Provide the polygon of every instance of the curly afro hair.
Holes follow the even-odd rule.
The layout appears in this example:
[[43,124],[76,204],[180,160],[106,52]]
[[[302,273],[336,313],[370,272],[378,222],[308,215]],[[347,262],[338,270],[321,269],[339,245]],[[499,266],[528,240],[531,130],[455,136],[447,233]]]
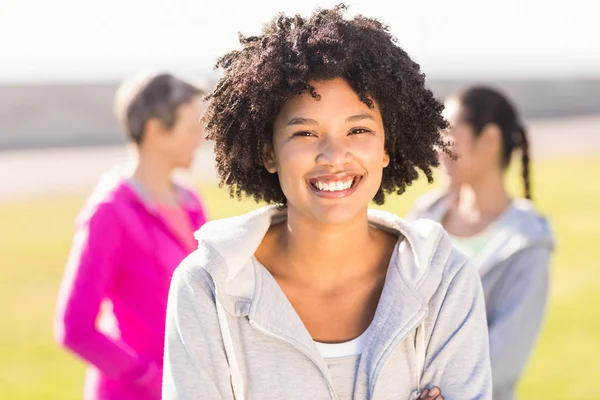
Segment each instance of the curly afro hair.
[[423,171],[429,182],[433,181],[432,168],[439,165],[438,152],[442,151],[452,156],[450,146],[439,133],[448,126],[441,114],[443,106],[425,86],[424,75],[404,50],[397,46],[388,26],[377,20],[358,15],[352,19],[343,19],[347,6],[340,5],[332,9],[318,9],[310,18],[290,17],[280,14],[264,27],[261,36],[240,37],[241,49],[229,52],[218,60],[215,68],[223,67],[224,73],[211,94],[207,94],[208,106],[205,115],[207,138],[215,141],[216,168],[220,178],[220,186],[227,185],[231,196],[252,196],[256,201],[283,205],[287,203],[277,175],[268,172],[263,163],[263,146],[272,144],[273,123],[282,105],[290,97],[308,92],[318,101],[320,96],[308,82],[327,80],[340,77],[347,81],[363,103],[372,108],[375,100],[381,111],[385,132],[385,146],[390,158],[390,165],[384,169],[380,188],[373,200],[378,204],[384,204],[385,194],[395,192],[401,194],[419,175],[418,170]]

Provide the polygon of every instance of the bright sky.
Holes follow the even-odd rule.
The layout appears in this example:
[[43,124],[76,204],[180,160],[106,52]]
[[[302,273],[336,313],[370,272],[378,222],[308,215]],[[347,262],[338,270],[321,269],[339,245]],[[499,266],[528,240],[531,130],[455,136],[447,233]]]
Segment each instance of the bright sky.
[[[279,12],[309,14],[316,6],[329,7],[341,1],[239,0],[0,0],[0,82],[87,80],[115,79],[141,68],[160,67],[183,71],[196,69],[210,71],[217,56],[237,46],[237,33],[258,34],[262,25]],[[455,76],[492,75],[538,77],[557,76],[600,76],[600,23],[596,22],[600,11],[600,3],[595,0],[411,0],[380,0],[350,1],[351,11],[382,19],[390,25],[401,46],[406,49],[430,76]]]

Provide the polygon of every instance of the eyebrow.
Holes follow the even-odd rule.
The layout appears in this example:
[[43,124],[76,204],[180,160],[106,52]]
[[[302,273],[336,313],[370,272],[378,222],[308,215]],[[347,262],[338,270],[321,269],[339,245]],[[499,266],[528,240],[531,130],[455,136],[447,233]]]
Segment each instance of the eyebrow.
[[318,125],[317,121],[312,119],[300,117],[293,117],[287,124],[288,126],[297,125]]
[[363,113],[355,115],[354,115],[347,118],[346,121],[347,122],[357,122],[365,119],[369,119],[375,121],[375,119],[371,114],[367,113]]
[[[300,117],[295,117],[288,121],[287,126],[298,125],[318,125],[317,121],[313,119]],[[364,113],[351,116],[346,119],[346,122],[357,122],[365,119],[369,119],[375,121],[375,118],[371,114],[367,113]]]

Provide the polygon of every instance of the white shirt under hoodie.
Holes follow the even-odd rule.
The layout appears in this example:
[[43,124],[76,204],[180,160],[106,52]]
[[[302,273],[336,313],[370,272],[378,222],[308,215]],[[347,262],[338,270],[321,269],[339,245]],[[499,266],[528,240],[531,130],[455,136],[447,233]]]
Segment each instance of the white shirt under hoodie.
[[274,207],[266,207],[238,217],[208,222],[196,234],[200,246],[176,269],[171,285],[167,312],[163,386],[163,400],[215,399],[298,400],[352,399],[357,400],[383,400],[416,399],[423,389],[438,386],[446,400],[491,399],[492,386],[485,307],[481,282],[475,269],[465,263],[467,258],[453,248],[450,240],[439,224],[427,220],[410,223],[391,213],[369,210],[369,223],[398,236],[398,244],[389,266],[382,294],[373,320],[364,339],[360,357],[347,373],[354,376],[353,388],[339,393],[336,387],[341,381],[332,379],[334,364],[326,359],[271,274],[255,260],[254,254],[270,226],[285,219],[287,213]]
[[[490,353],[493,381],[493,400],[515,400],[517,383],[525,367],[536,342],[544,318],[548,297],[550,259],[555,246],[554,238],[548,220],[537,213],[532,201],[518,198],[511,201],[509,206],[486,232],[488,243],[479,250],[470,263],[478,271],[481,278],[484,291],[490,339]],[[427,193],[417,200],[412,211],[408,214],[407,219],[412,220],[426,218],[438,222],[442,220],[449,207],[449,197],[444,188]]]

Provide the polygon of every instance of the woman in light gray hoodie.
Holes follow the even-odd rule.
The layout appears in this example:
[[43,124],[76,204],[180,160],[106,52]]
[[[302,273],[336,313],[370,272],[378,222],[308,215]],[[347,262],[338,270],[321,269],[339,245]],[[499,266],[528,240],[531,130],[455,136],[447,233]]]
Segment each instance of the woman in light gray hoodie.
[[425,87],[419,68],[395,42],[384,24],[361,16],[345,20],[343,6],[329,10],[320,10],[309,18],[280,16],[265,27],[261,35],[241,39],[242,48],[220,58],[225,73],[210,96],[206,114],[208,138],[214,140],[218,174],[234,195],[248,195],[272,205],[238,217],[208,222],[196,234],[200,247],[177,268],[171,286],[167,315],[163,395],[164,400],[209,399],[309,399],[313,400],[336,399],[491,399],[491,374],[483,292],[476,270],[465,265],[467,259],[454,249],[440,225],[429,220],[410,223],[390,213],[367,209],[371,201],[383,204],[386,193],[403,191],[423,171],[429,178],[438,162],[437,150],[451,151],[439,132],[446,127],[441,105]]
[[[408,214],[408,219],[428,218],[442,223],[456,246],[469,257],[481,276],[486,300],[493,382],[493,400],[509,400],[514,398],[516,386],[538,336],[547,301],[550,259],[554,248],[554,240],[548,221],[537,213],[531,199],[528,138],[514,108],[502,94],[490,88],[474,87],[449,99],[446,103],[445,114],[452,127],[447,131],[454,144],[454,151],[460,157],[456,160],[444,158],[444,165],[450,180],[449,187],[426,194],[416,202],[414,209]],[[504,172],[515,150],[521,150],[524,198],[510,199],[505,186]]]

